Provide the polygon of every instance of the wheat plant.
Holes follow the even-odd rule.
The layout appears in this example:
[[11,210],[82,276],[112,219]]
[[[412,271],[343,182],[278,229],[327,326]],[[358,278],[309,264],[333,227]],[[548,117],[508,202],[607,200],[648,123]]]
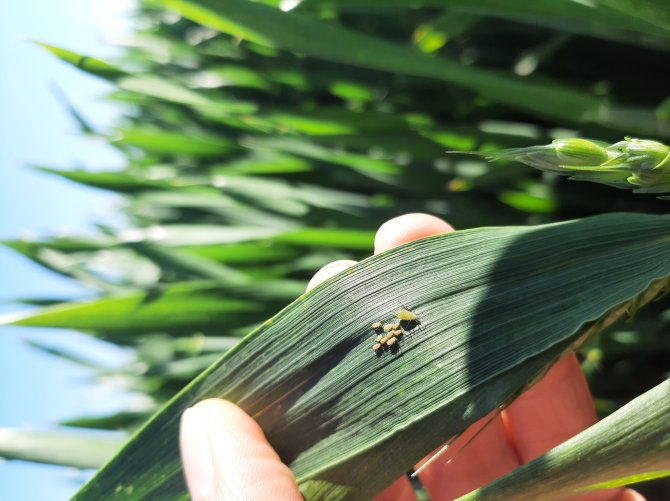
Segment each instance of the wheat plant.
[[[670,43],[669,14],[665,2],[641,0],[633,10],[629,1],[347,0],[259,1],[241,0],[139,0],[135,32],[116,61],[105,61],[58,46],[58,39],[39,42],[55,56],[114,87],[107,97],[124,112],[119,122],[95,128],[70,95],[69,111],[85,136],[108,142],[126,158],[122,169],[39,165],[43,173],[119,195],[123,224],[101,221],[91,234],[18,238],[3,243],[41,267],[85,285],[92,293],[77,299],[20,298],[35,309],[2,320],[20,325],[78,330],[132,353],[132,362],[114,369],[100,367],[72,351],[33,343],[34,348],[89,368],[93,381],[111,381],[145,396],[146,405],[105,415],[73,416],[47,432],[0,430],[0,457],[100,469],[76,499],[182,499],[186,496],[177,449],[176,429],[181,409],[206,396],[227,397],[255,415],[310,499],[367,498],[481,414],[505,405],[567,350],[578,349],[600,416],[611,419],[550,456],[560,488],[575,492],[667,476],[669,422],[665,410],[670,361],[668,278],[670,274],[667,203],[653,196],[667,191],[669,105],[665,69]],[[370,258],[376,229],[388,219],[406,212],[428,212],[446,219],[460,230]],[[369,322],[392,314],[398,302],[416,310],[424,330],[402,344],[402,358],[373,357]],[[338,258],[361,261],[356,267],[305,294],[306,283],[320,267]],[[532,480],[546,474],[536,464],[500,482],[540,497]],[[519,160],[545,172],[513,162],[489,162],[478,156],[446,155],[446,151],[479,151],[493,159]],[[649,495],[668,495],[667,484],[659,480],[638,487]],[[596,465],[579,463],[582,450],[606,450]],[[385,416],[393,418],[387,435],[368,425]],[[617,443],[608,443],[614,422],[627,424]],[[565,175],[596,183],[569,183]],[[82,429],[98,429],[97,441]],[[623,134],[648,138],[619,141]],[[384,394],[390,377],[399,382]],[[483,500],[491,490],[471,494]],[[596,137],[602,141],[559,138]]]
[[670,191],[670,147],[658,141],[628,138],[610,145],[603,142],[578,138],[556,139],[549,145],[509,149],[487,155],[488,160],[516,160],[544,171],[567,176],[572,180],[593,182],[624,189],[631,189],[636,193],[666,193]]

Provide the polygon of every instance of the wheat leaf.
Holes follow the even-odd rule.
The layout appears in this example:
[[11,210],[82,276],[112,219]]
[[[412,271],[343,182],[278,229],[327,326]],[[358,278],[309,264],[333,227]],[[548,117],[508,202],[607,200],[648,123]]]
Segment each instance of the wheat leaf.
[[[237,403],[258,421],[270,442],[293,471],[306,499],[366,499],[383,488],[429,451],[515,395],[586,333],[597,331],[625,312],[628,305],[646,302],[665,287],[670,270],[670,217],[623,214],[613,214],[576,221],[536,227],[485,228],[426,238],[371,257],[308,292],[247,337],[182,391],[167,407],[160,411],[78,495],[77,500],[108,499],[146,499],[182,499],[186,496],[177,443],[179,420],[183,411],[205,397],[221,397]],[[421,325],[403,337],[396,352],[375,356],[370,323],[391,319],[402,303],[419,316]]]

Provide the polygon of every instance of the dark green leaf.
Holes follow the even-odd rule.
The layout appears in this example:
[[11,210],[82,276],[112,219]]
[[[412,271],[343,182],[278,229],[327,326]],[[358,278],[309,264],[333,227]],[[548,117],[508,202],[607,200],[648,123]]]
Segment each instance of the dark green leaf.
[[[367,499],[403,473],[428,452],[513,397],[584,336],[598,332],[629,310],[643,305],[666,288],[670,269],[670,217],[617,214],[546,226],[478,229],[426,238],[371,257],[311,290],[247,337],[199,377],[137,434],[113,461],[85,486],[75,499],[121,499],[120,489],[132,490],[135,499],[183,499],[186,495],[178,449],[179,417],[184,410],[205,397],[221,397],[236,403],[257,420],[284,462],[290,466],[306,499]],[[403,303],[417,314],[422,324],[404,336],[397,351],[376,356],[371,348],[375,338],[370,323],[389,320]]]
[[[202,24],[231,35],[259,43],[330,61],[379,70],[415,76],[433,78],[473,90],[494,101],[541,116],[571,121],[597,122],[612,127],[631,129],[630,123],[622,124],[617,109],[608,107],[604,100],[575,88],[569,88],[557,82],[533,80],[529,77],[517,77],[505,72],[463,65],[446,58],[436,58],[412,49],[328,23],[318,21],[292,13],[283,12],[263,4],[244,0],[227,0],[225,6],[213,0],[159,0],[165,5],[176,10],[182,15]],[[658,130],[656,117],[651,110],[640,110],[639,124],[647,131]]]

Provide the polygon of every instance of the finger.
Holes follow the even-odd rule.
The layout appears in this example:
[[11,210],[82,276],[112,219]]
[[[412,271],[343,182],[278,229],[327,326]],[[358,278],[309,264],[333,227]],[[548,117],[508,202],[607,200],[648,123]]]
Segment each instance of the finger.
[[[432,235],[454,231],[453,227],[439,218],[426,214],[416,213],[401,216],[390,220],[383,224],[378,231],[375,238],[375,254],[410,241]],[[412,501],[416,499],[411,485],[407,477],[401,477],[375,497],[375,501]],[[309,290],[328,278],[356,263],[353,261],[336,261],[321,268],[310,281],[307,288]]]
[[453,227],[443,220],[439,218],[428,214],[418,213],[411,213],[391,219],[382,225],[377,232],[375,237],[374,250],[375,254],[414,240],[425,237],[454,231]]
[[[377,232],[375,238],[374,250],[375,254],[414,240],[428,236],[454,231],[453,227],[441,219],[427,214],[413,213],[397,217],[388,221],[381,226]],[[416,499],[408,477],[404,476],[398,479],[375,498],[375,501],[410,501]]]
[[[441,219],[431,215],[420,213],[411,213],[389,220],[380,227],[376,234],[374,248],[375,254],[413,240],[424,237],[454,231],[453,227]],[[357,261],[345,260],[340,260],[329,263],[322,268],[312,277],[306,289],[310,290],[318,284],[353,265]]]
[[408,478],[404,476],[399,478],[380,493],[372,499],[375,501],[416,501],[416,496]]
[[[519,462],[515,452],[508,444],[500,418],[496,417],[478,437],[463,450],[455,460],[447,465],[449,453],[445,454],[444,460],[440,459],[425,469],[420,475],[421,480],[432,499],[452,499],[457,495],[464,494],[476,487],[505,473],[518,466]],[[417,213],[402,216],[392,219],[380,227],[375,238],[375,254],[411,241],[428,236],[454,231],[453,227],[437,217],[425,214]],[[485,418],[474,426],[451,446],[450,451],[458,451],[489,418]],[[486,462],[486,467],[481,466]]]
[[531,460],[564,441],[596,422],[596,415],[589,389],[578,362],[574,353],[570,353],[557,362],[548,372],[544,378],[520,396],[504,411],[505,423],[512,441],[524,463]]
[[644,496],[630,488],[626,488],[622,493],[619,501],[645,501],[646,499]]
[[[427,214],[415,213],[401,216],[390,220],[383,224],[378,231],[375,238],[375,254],[410,241],[432,235],[454,231],[453,227],[441,219]],[[350,260],[339,260],[330,263],[321,268],[311,279],[307,287],[308,291],[325,280],[357,263]]]
[[240,408],[229,402],[217,399],[208,399],[186,410],[182,416],[180,435],[180,446],[187,486],[194,501],[228,499],[253,499],[302,500],[294,476],[267,441],[259,425]]
[[319,269],[309,282],[306,289],[308,291],[327,279],[356,264],[358,262],[351,260],[337,260],[326,265]]
[[435,501],[450,500],[461,496],[517,468],[521,463],[513,448],[508,442],[503,424],[498,413],[492,419],[490,415],[474,423],[451,445],[447,451],[420,472],[419,476],[431,499]]
[[[597,421],[595,410],[587,383],[574,353],[570,353],[558,361],[548,372],[544,378],[515,400],[503,413],[503,420],[511,441],[524,464],[587,428]],[[616,499],[623,493],[623,489],[610,489],[578,498],[590,501],[600,501]]]

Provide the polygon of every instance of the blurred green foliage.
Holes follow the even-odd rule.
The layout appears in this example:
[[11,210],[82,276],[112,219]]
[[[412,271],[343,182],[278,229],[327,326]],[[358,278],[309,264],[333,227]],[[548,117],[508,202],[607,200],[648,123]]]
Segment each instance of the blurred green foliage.
[[[116,85],[109,98],[125,111],[122,121],[98,131],[85,121],[86,109],[74,112],[84,134],[109,141],[128,161],[122,170],[73,170],[61,165],[41,167],[48,173],[121,195],[126,224],[116,228],[100,222],[98,234],[5,242],[9,246],[48,269],[88,285],[101,299],[83,303],[52,306],[27,320],[25,324],[74,328],[135,351],[135,361],[113,375],[129,388],[147,393],[155,404],[151,408],[108,416],[73,417],[67,424],[93,428],[131,430],[253,327],[293,299],[319,267],[335,259],[360,259],[370,254],[375,229],[389,218],[415,210],[443,217],[459,229],[487,225],[535,224],[615,211],[667,213],[667,201],[599,185],[576,182],[512,162],[490,163],[479,157],[448,153],[525,147],[575,135],[614,143],[626,135],[667,141],[670,135],[666,70],[670,47],[670,9],[664,2],[611,0],[594,1],[390,0],[153,1],[140,2],[136,15],[136,30],[118,61],[106,62],[49,45],[43,46],[68,63]],[[670,371],[670,300],[664,299],[591,341],[580,352],[601,416],[665,379]],[[152,303],[152,310],[133,311],[138,302]],[[101,368],[96,377],[111,377]]]

